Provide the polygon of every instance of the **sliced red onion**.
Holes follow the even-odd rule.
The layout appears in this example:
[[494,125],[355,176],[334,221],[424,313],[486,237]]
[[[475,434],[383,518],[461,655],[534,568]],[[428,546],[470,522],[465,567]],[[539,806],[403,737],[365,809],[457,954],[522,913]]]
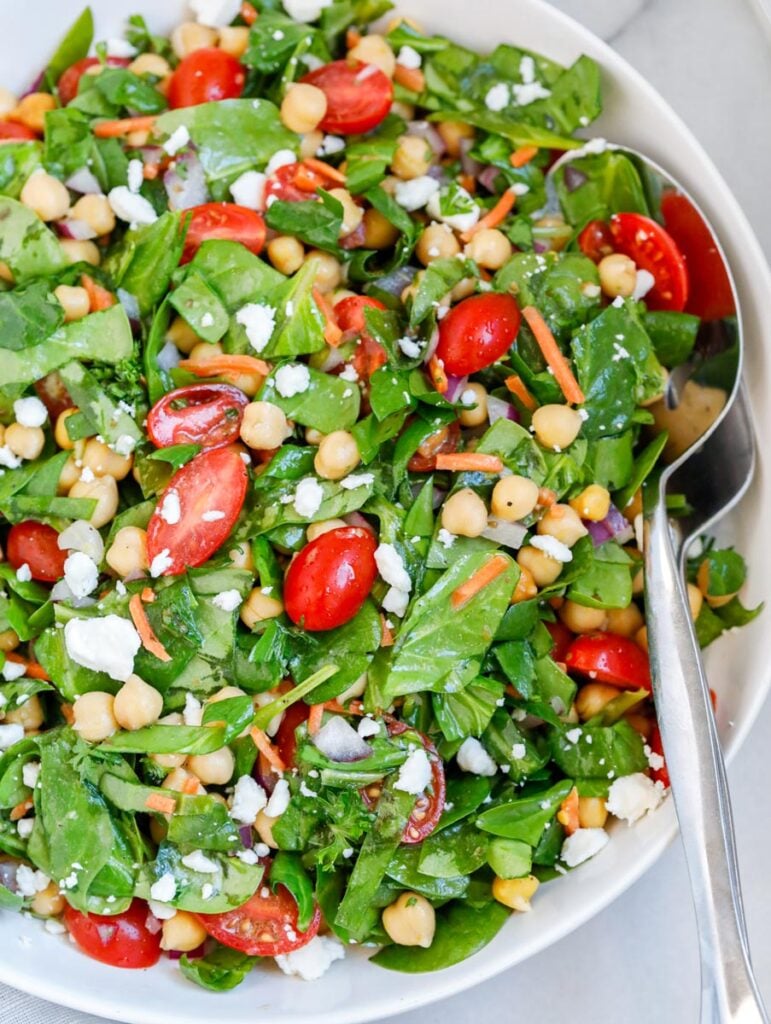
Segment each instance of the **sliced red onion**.
[[611,505],[607,516],[601,521],[582,520],[590,535],[595,547],[599,546],[612,539],[621,545],[634,538],[634,530],[632,526],[615,506]]
[[446,145],[435,126],[429,122],[422,120],[417,120],[408,123],[406,135],[416,136],[425,139],[430,146],[437,158],[440,158],[446,151]]
[[140,310],[137,298],[129,292],[119,287],[116,292],[119,302],[123,307],[129,319],[138,323],[141,318]]
[[186,151],[168,168],[163,177],[163,181],[169,200],[169,205],[172,210],[182,210],[201,205],[206,202],[208,195],[203,167],[196,154],[192,151]]
[[253,831],[251,825],[243,825],[238,828],[238,832],[245,849],[251,849],[253,845]]
[[174,950],[167,951],[168,958],[173,961],[178,961],[183,955],[191,960],[203,958],[205,955],[205,943],[203,943],[198,947],[191,951],[185,952]]
[[490,425],[501,419],[507,419],[518,423],[520,418],[518,412],[512,404],[494,396],[488,396],[487,402],[488,414]]
[[356,229],[341,239],[340,244],[341,248],[348,250],[365,247],[366,237],[366,227],[363,219]]
[[90,169],[84,166],[75,171],[65,182],[66,187],[77,193],[84,194],[102,194],[102,189],[100,183]]
[[508,522],[489,518],[487,526],[480,535],[507,548],[518,549],[521,545],[529,529],[517,522]]
[[586,183],[588,177],[584,173],[575,167],[569,162],[564,170],[563,180],[567,191],[572,192],[576,190]]
[[29,87],[19,98],[22,99],[33,93],[39,92],[45,78],[46,70],[44,69],[36,76]]
[[161,146],[157,145],[142,146],[138,151],[138,157],[142,160],[143,164],[151,166],[157,166],[168,156]]
[[0,860],[0,883],[8,889],[15,893],[17,887],[16,876],[17,870],[19,866],[18,862],[11,860]]
[[377,282],[378,289],[398,297],[407,286],[411,284],[417,272],[417,268],[410,266],[405,266],[395,270],[381,278]]
[[461,396],[467,385],[468,381],[468,376],[464,376],[460,377],[452,375],[447,375],[447,388],[443,397],[449,402],[453,403],[459,401]]
[[59,549],[81,552],[89,556],[97,565],[101,562],[104,555],[104,543],[98,530],[89,522],[85,520],[75,520],[58,535],[57,541]]
[[332,761],[339,762],[352,762],[368,757],[372,752],[370,745],[363,740],[352,726],[340,715],[333,715],[330,719],[312,738],[313,745]]
[[444,168],[440,165],[433,165],[428,168],[426,174],[427,176],[437,181],[440,185],[444,185],[448,184],[450,180]]
[[[149,911],[145,922],[145,926],[148,932],[153,935],[158,934],[162,929],[162,922],[151,912]],[[105,941],[109,940],[112,936],[112,931],[115,930],[111,928],[110,932],[106,933]]]
[[479,162],[469,156],[469,152],[475,146],[475,140],[465,138],[460,140],[460,159],[461,167],[464,173],[476,177],[481,172],[482,166]]
[[550,246],[547,244],[537,240],[534,240],[533,246],[536,253],[544,253],[550,250]]
[[325,359],[320,368],[322,372],[328,373],[337,368],[342,366],[345,361],[338,348],[331,347]]
[[354,511],[343,517],[346,523],[351,526],[367,530],[372,533],[374,533],[374,529],[370,523],[361,513]]
[[58,234],[62,238],[82,241],[85,240],[90,240],[97,237],[97,233],[86,221],[79,219],[68,219],[55,222],[55,226]]
[[495,192],[495,182],[500,172],[498,168],[488,164],[478,175],[478,179],[481,185],[491,192]]

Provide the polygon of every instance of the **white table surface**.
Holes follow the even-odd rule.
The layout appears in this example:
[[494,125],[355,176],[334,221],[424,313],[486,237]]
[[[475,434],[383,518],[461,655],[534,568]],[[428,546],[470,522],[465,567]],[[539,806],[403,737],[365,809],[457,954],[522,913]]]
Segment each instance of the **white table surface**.
[[[394,1019],[394,1024],[473,1024],[483,1017],[486,1024],[508,1024],[515,1020],[536,1024],[552,1024],[565,1020],[595,1024],[687,1024],[698,1019],[699,977],[696,937],[685,865],[679,845],[674,845],[639,883],[592,921],[540,955],[465,994]],[[771,157],[768,105],[771,89],[771,22],[763,22],[764,0],[554,0],[556,4],[608,41],[655,85],[695,133],[718,166],[750,218],[766,252],[771,254],[771,202],[767,183]],[[771,1007],[771,887],[768,880],[768,851],[771,835],[767,739],[771,732],[771,707],[768,703],[730,772],[748,924],[758,980]],[[0,1018],[7,1024],[99,1024],[97,1018],[58,1008],[0,985]],[[481,0],[503,6],[517,0]]]

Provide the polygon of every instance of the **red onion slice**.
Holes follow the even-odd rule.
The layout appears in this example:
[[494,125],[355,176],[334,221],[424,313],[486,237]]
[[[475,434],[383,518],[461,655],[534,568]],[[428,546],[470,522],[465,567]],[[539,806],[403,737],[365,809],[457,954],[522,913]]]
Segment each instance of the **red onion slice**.
[[192,152],[186,152],[175,161],[164,174],[163,181],[169,200],[169,207],[173,210],[183,210],[204,204],[207,200],[208,195],[203,167],[196,154]]
[[494,396],[488,396],[487,402],[489,423],[491,425],[500,419],[507,419],[518,423],[520,418],[518,412],[512,404]]
[[429,122],[421,120],[417,120],[408,123],[407,128],[407,135],[415,136],[425,139],[433,151],[436,157],[439,158],[446,152],[446,146],[443,139],[434,125]]
[[516,549],[520,548],[529,529],[517,522],[509,522],[490,518],[487,526],[480,535],[507,548]]
[[86,221],[78,219],[69,219],[55,222],[55,226],[59,236],[66,239],[81,240],[90,240],[97,237],[97,233]]
[[615,506],[611,505],[607,516],[601,521],[582,520],[590,535],[595,547],[600,546],[610,540],[623,544],[634,538],[634,530],[632,526]]
[[65,183],[66,187],[77,193],[84,194],[102,194],[102,189],[98,180],[89,168],[85,167],[81,167],[68,178]]
[[452,375],[447,375],[447,388],[443,396],[447,401],[452,403],[459,401],[468,383],[468,376],[464,376],[460,377]]

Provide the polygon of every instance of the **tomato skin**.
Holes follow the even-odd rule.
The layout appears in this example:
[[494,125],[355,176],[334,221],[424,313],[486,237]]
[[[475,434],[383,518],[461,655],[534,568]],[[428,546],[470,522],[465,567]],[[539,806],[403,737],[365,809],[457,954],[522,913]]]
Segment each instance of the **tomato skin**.
[[574,639],[574,635],[560,620],[553,622],[545,622],[544,624],[551,635],[554,642],[554,645],[551,651],[551,656],[554,661],[564,663],[569,649]]
[[53,371],[34,383],[34,387],[38,397],[45,405],[52,423],[56,421],[62,412],[74,406],[74,402],[68,392],[58,371]]
[[315,199],[317,188],[329,189],[338,184],[338,180],[325,174],[316,167],[309,167],[305,162],[294,162],[280,166],[274,171],[266,183],[265,190],[265,201],[272,197],[285,202],[297,202]]
[[430,472],[436,468],[436,455],[456,452],[460,436],[460,426],[458,421],[452,421],[451,423],[439,429],[424,440],[410,459],[408,463],[408,470],[412,472]]
[[578,244],[582,253],[597,263],[604,257],[612,253],[614,244],[610,229],[606,222],[599,220],[593,220],[588,222],[578,237]]
[[306,545],[292,562],[285,577],[284,588],[285,609],[291,620],[309,631],[323,631],[343,625],[357,614],[371,590],[377,573],[374,555],[377,544],[371,532],[359,527],[344,527],[327,532]]
[[261,895],[262,887],[244,905],[225,913],[209,915],[203,914],[196,915],[208,934],[224,945],[253,956],[274,956],[288,953],[304,947],[318,932],[322,916],[317,905],[309,927],[303,933],[297,929],[297,906],[294,899],[284,886],[279,885],[276,890],[265,897]]
[[[660,731],[658,725],[654,725],[649,744],[652,753],[664,757],[663,746]],[[661,767],[652,769],[651,773],[654,781],[662,783],[666,788],[670,788],[670,778],[665,762]]]
[[632,258],[639,269],[643,269],[651,273],[656,283],[643,298],[650,310],[683,311],[687,301],[689,288],[689,280],[684,258],[673,238],[664,228],[650,218],[636,213],[617,213],[610,218],[609,227],[613,238],[614,250]]
[[228,384],[213,383],[192,385],[176,389],[163,396],[150,410],[146,422],[149,438],[157,448],[189,443],[201,444],[204,448],[217,447],[233,443],[238,439],[244,409],[250,400],[240,389]]
[[[161,575],[177,575],[208,560],[226,540],[242,508],[246,493],[248,478],[247,469],[238,452],[234,448],[221,447],[206,449],[177,471],[172,477],[166,488],[176,490],[180,504],[180,520],[171,525],[161,517],[162,495],[147,526],[148,555],[151,562],[167,550],[170,562]],[[202,517],[205,512],[224,511],[224,517],[207,523]]]
[[[79,85],[82,76],[88,69],[101,63],[97,57],[85,57],[75,63],[65,70],[59,78],[57,85],[57,89],[61,103],[66,106],[78,95]],[[107,57],[106,64],[112,67],[127,67],[131,61],[127,58]]]
[[419,797],[402,835],[402,843],[408,845],[420,843],[434,832],[444,810],[446,793],[445,773],[442,760],[429,737],[414,730],[405,723],[392,720],[388,725],[389,734],[393,736],[409,731],[416,732],[429,758],[431,769],[431,792],[426,792]]
[[288,707],[284,713],[281,723],[276,733],[274,742],[284,763],[288,766],[293,765],[297,746],[295,731],[299,725],[306,721],[310,712],[309,706],[302,701],[298,701]]
[[379,68],[357,61],[337,60],[307,73],[300,81],[311,84],[321,89],[327,97],[327,113],[317,127],[322,131],[337,134],[356,134],[368,132],[382,122],[389,112],[393,98],[393,86],[390,80]]
[[707,321],[723,318],[735,314],[734,296],[724,262],[707,225],[699,212],[686,196],[673,191],[667,191],[662,195],[661,210],[666,229],[677,245],[684,258],[688,272],[689,288],[685,311]]
[[58,532],[49,525],[32,520],[26,520],[12,526],[7,537],[7,557],[10,564],[16,570],[23,564],[27,564],[34,579],[43,582],[55,582],[63,576],[67,552],[58,548]]
[[521,319],[519,308],[514,298],[509,295],[493,292],[468,297],[455,306],[439,323],[439,342],[435,354],[443,363],[446,374],[461,377],[473,373],[493,364],[507,352],[517,336]]
[[128,910],[113,916],[82,913],[69,906],[65,908],[64,919],[70,934],[80,948],[90,957],[111,966],[129,969],[147,968],[157,964],[161,954],[161,933],[152,934],[148,929],[146,923],[149,912],[145,901],[134,899]]
[[0,143],[24,141],[37,139],[38,135],[35,131],[23,124],[7,121],[0,121]]
[[246,78],[245,69],[235,57],[215,47],[204,47],[194,51],[182,59],[171,77],[167,96],[170,107],[174,109],[215,101],[238,98],[242,94]]
[[206,203],[193,208],[188,212],[192,215],[188,226],[183,253],[180,263],[184,264],[190,261],[205,240],[220,239],[239,242],[256,255],[260,253],[264,245],[266,233],[265,223],[261,215],[255,211],[233,203]]
[[334,308],[335,317],[338,325],[343,332],[343,342],[356,338],[356,345],[351,361],[360,379],[368,380],[374,372],[387,362],[387,354],[380,343],[373,338],[366,329],[365,311],[367,307],[383,310],[387,307],[376,299],[366,296],[348,296],[337,303]]
[[651,693],[651,682],[648,655],[632,640],[622,636],[605,632],[597,632],[580,636],[575,639],[566,653],[565,660],[568,670],[589,677],[593,680],[624,689],[644,689]]

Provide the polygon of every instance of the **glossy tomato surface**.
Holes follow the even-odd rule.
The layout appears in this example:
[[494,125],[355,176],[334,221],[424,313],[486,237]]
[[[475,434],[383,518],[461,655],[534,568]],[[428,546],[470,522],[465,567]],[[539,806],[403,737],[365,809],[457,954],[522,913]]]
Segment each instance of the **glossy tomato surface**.
[[565,656],[565,662],[569,671],[588,677],[592,680],[623,688],[644,689],[651,692],[651,682],[648,656],[634,641],[628,638],[607,632],[598,632],[577,637],[571,645]]
[[334,308],[335,319],[343,334],[343,342],[357,339],[351,361],[360,379],[368,380],[374,372],[387,362],[387,354],[381,344],[374,339],[366,329],[365,311],[367,307],[384,310],[384,304],[373,298],[366,296],[348,296],[337,303]]
[[[62,105],[67,105],[77,96],[81,79],[83,75],[89,68],[97,66],[102,62],[96,57],[86,57],[76,62],[64,71],[58,80],[57,89]],[[113,57],[107,57],[106,62],[109,67],[127,67],[131,61],[127,58]]]
[[611,217],[609,224],[615,250],[628,256],[636,263],[638,270],[643,269],[651,274],[655,283],[643,299],[651,310],[683,311],[688,298],[689,282],[685,261],[681,252],[671,235],[652,219],[637,213],[618,213]]
[[584,228],[579,235],[578,244],[581,251],[596,263],[614,251],[613,237],[607,222],[600,220],[591,220]]
[[318,127],[323,131],[338,134],[357,134],[367,132],[376,127],[389,113],[393,97],[393,87],[389,78],[377,67],[357,61],[337,60],[310,72],[300,80],[323,90],[327,98],[327,112]]
[[284,713],[279,727],[275,736],[274,742],[284,763],[288,766],[293,766],[297,745],[295,733],[298,726],[307,720],[311,709],[302,701],[298,701],[288,707]]
[[164,496],[160,497],[147,528],[148,557],[152,563],[158,557],[160,564],[160,575],[177,575],[208,560],[227,538],[243,506],[248,480],[247,468],[235,448],[223,447],[203,451],[174,474],[164,492],[175,491],[180,507],[178,522],[169,523],[162,516]]
[[142,900],[134,900],[127,911],[113,916],[86,914],[67,906],[64,913],[64,920],[70,934],[78,946],[90,957],[115,967],[134,969],[151,967],[158,962],[161,952],[160,944],[161,936],[160,929],[154,934],[146,927],[149,914],[147,905]]
[[230,203],[206,203],[190,209],[191,216],[187,231],[181,263],[186,263],[190,261],[204,241],[218,239],[240,242],[253,253],[260,254],[265,241],[266,229],[262,216],[257,212],[242,206]]
[[67,552],[58,548],[58,532],[49,525],[32,520],[26,520],[11,527],[7,540],[7,557],[11,566],[16,569],[25,564],[29,567],[33,579],[44,582],[55,582],[63,576]]
[[390,735],[400,735],[407,731],[416,732],[428,756],[431,769],[431,782],[429,788],[419,796],[402,836],[402,843],[410,845],[421,842],[433,833],[445,808],[446,786],[443,762],[431,740],[424,734],[411,729],[403,722],[391,722],[388,727]]
[[492,293],[471,296],[458,303],[439,323],[439,341],[435,355],[442,361],[446,374],[460,377],[476,372],[492,364],[503,357],[517,337],[521,319],[520,310],[514,298],[508,294]]
[[53,371],[34,383],[34,387],[38,397],[45,405],[52,423],[56,421],[62,412],[74,406],[74,402],[68,392],[60,375],[57,371]]
[[280,166],[272,173],[265,186],[266,203],[270,197],[287,202],[307,201],[313,199],[318,188],[329,189],[339,183],[339,179],[323,173],[317,161],[315,166],[311,167],[302,162],[294,162]]
[[555,662],[564,662],[568,651],[574,639],[574,635],[562,622],[558,621],[544,623],[552,638],[554,645],[551,651],[551,656]]
[[357,614],[372,588],[377,573],[374,555],[377,543],[371,532],[360,527],[345,527],[329,531],[307,544],[292,562],[286,575],[284,586],[284,600],[286,612],[294,623],[310,631],[323,631],[343,625]]
[[242,94],[246,78],[245,69],[235,57],[216,47],[205,47],[194,51],[182,59],[172,75],[167,96],[169,104],[172,109],[187,107],[220,100],[238,98]]
[[205,447],[215,447],[232,443],[238,439],[244,409],[249,400],[241,390],[231,385],[214,383],[210,384],[195,384],[173,390],[162,397],[150,410],[146,422],[149,438],[158,449],[178,444],[199,444]]
[[454,421],[428,436],[420,445],[408,463],[408,469],[412,472],[430,472],[436,468],[436,460],[438,455],[456,452],[460,436],[460,425],[458,421]]
[[321,917],[318,906],[307,929],[302,933],[297,926],[297,904],[286,888],[279,884],[274,892],[263,887],[248,901],[237,909],[220,914],[210,915],[201,914],[197,916],[207,933],[222,944],[252,956],[273,956],[289,953],[306,945],[318,933]]
[[7,121],[0,121],[0,143],[33,140],[38,138],[37,132],[23,124]]

